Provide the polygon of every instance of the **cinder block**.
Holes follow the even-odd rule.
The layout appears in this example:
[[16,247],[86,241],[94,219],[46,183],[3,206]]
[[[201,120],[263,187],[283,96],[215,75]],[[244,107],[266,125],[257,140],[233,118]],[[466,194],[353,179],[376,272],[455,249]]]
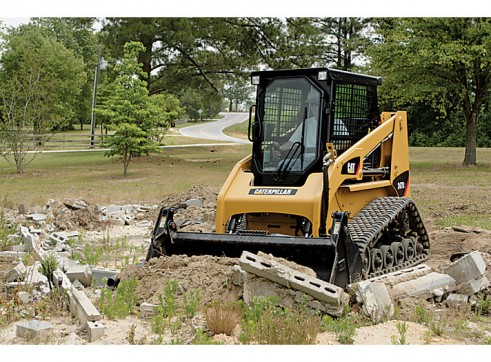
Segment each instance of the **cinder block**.
[[123,218],[124,221],[126,225],[133,225],[135,222],[135,217],[131,215],[125,215]]
[[486,276],[487,275],[483,275],[479,277],[466,283],[458,289],[458,293],[469,296],[473,295],[486,288],[491,284]]
[[23,321],[19,322],[16,326],[16,336],[30,340],[45,341],[49,338],[52,333],[53,328],[51,324],[47,322],[35,320],[29,320],[27,321]]
[[486,264],[481,255],[479,251],[474,251],[470,253],[452,263],[444,269],[445,273],[449,275],[454,278],[457,284],[465,283],[470,281],[476,279],[485,274]]
[[[433,270],[425,264],[421,264],[413,267],[400,270],[369,279],[366,280],[366,282],[382,282],[388,286],[392,286],[406,281],[412,280],[428,274]],[[352,289],[351,284],[348,288]]]
[[350,297],[342,288],[319,279],[315,278],[304,273],[299,272],[277,262],[277,261],[264,258],[246,251],[244,251],[239,260],[239,264],[244,270],[266,278],[287,287],[294,288],[312,296],[318,300],[338,306],[346,305]]
[[8,283],[12,282],[23,281],[25,277],[27,270],[25,266],[21,261],[19,264],[18,264],[12,269],[6,273],[4,277],[4,281]]
[[75,266],[69,267],[66,272],[66,275],[68,278],[72,283],[77,279],[85,286],[91,286],[92,280],[92,272],[91,268],[87,265],[77,265]]
[[449,294],[444,303],[448,306],[457,307],[465,305],[467,305],[469,300],[469,296],[461,294],[460,294],[453,293]]
[[238,265],[234,265],[232,268],[232,283],[237,286],[243,286],[244,284],[245,275],[245,271]]
[[386,286],[383,282],[371,282],[363,281],[358,283],[358,290],[361,296],[363,303],[362,308],[365,314],[371,318],[374,323],[379,323],[390,319],[394,313],[394,307]]
[[67,276],[59,269],[58,269],[54,271],[53,275],[53,279],[56,286],[65,289],[71,289],[71,283]]
[[105,329],[102,323],[103,322],[97,321],[99,322],[87,322],[87,329],[89,342],[93,342],[103,337],[105,333]]
[[71,312],[77,316],[79,320],[83,323],[100,321],[101,317],[100,313],[88,298],[83,291],[79,291],[72,287],[70,291],[72,295],[70,308]]
[[389,292],[394,299],[419,296],[427,298],[433,297],[435,290],[442,288],[446,292],[454,291],[456,287],[456,282],[450,275],[433,272],[413,280],[408,281],[397,284],[390,289]]
[[35,262],[34,266],[30,266],[26,267],[25,281],[29,284],[34,284],[38,285],[47,284],[48,282],[47,277],[38,271],[41,266],[41,262]]
[[155,311],[159,306],[157,305],[144,302],[140,304],[140,312],[142,317],[146,317],[153,316],[155,312]]
[[119,270],[93,268],[92,269],[92,285],[99,286],[106,286],[106,284],[103,280],[107,281],[107,279],[117,276],[120,272],[120,270]]
[[26,246],[29,251],[33,251],[37,253],[39,253],[40,248],[41,248],[39,236],[34,234],[31,234],[27,228],[23,227],[21,227],[21,235],[23,243],[27,245]]
[[10,262],[17,261],[21,260],[24,255],[26,254],[25,252],[13,251],[1,251],[0,254],[0,261],[5,262]]

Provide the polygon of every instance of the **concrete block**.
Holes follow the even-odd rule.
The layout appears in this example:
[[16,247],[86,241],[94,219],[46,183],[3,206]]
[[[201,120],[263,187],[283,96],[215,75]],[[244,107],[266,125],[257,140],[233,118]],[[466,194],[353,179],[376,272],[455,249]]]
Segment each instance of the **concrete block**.
[[88,298],[83,291],[79,291],[72,287],[70,290],[71,295],[70,302],[70,309],[72,313],[80,320],[82,324],[86,324],[88,322],[95,322],[101,320],[101,315],[96,308]]
[[125,215],[123,218],[123,219],[125,223],[125,225],[133,225],[135,222],[135,217],[131,215]]
[[68,270],[70,268],[75,266],[80,265],[80,262],[76,260],[70,259],[69,257],[61,255],[62,254],[58,253],[57,254],[59,257],[59,268],[64,271]]
[[17,294],[19,298],[22,302],[23,304],[27,304],[28,303],[30,299],[30,295],[29,292],[21,291],[20,290]]
[[434,295],[434,291],[441,288],[446,292],[454,291],[456,287],[456,282],[450,275],[433,272],[413,280],[408,281],[397,284],[388,290],[393,299],[399,299],[407,297],[414,297],[418,296],[428,298],[432,298]]
[[[366,280],[368,282],[382,282],[388,286],[392,286],[406,281],[412,280],[428,274],[433,270],[425,264],[421,264],[413,267],[400,270]],[[350,284],[349,288],[352,289]]]
[[486,275],[482,275],[482,276],[463,284],[457,291],[458,293],[463,294],[469,296],[473,295],[486,288],[489,287],[490,283]]
[[34,266],[30,266],[26,267],[25,282],[29,284],[43,285],[48,283],[47,277],[38,271],[41,266],[41,262],[35,262]]
[[378,323],[389,320],[394,315],[394,307],[386,286],[383,282],[371,282],[363,281],[358,283],[358,290],[363,301],[362,308],[366,316],[369,316],[374,323]]
[[115,205],[107,205],[109,206],[104,206],[101,208],[101,212],[105,213],[106,215],[111,214],[115,212],[121,212],[122,210],[121,206]]
[[242,286],[244,285],[245,275],[246,272],[238,265],[234,265],[232,268],[232,283],[237,286]]
[[461,294],[452,293],[450,294],[449,294],[445,301],[445,304],[450,307],[458,307],[463,306],[468,304],[469,300],[469,296]]
[[66,242],[68,239],[65,235],[61,233],[58,233],[54,232],[56,233],[52,233],[49,235],[49,239],[55,242],[55,244],[58,243],[66,243]]
[[263,277],[285,286],[299,290],[321,301],[337,306],[343,306],[347,304],[349,300],[349,296],[342,288],[306,274],[297,271],[279,263],[274,260],[264,258],[246,251],[244,251],[239,260],[240,266],[246,271]]
[[52,333],[53,328],[51,324],[47,322],[35,320],[29,320],[17,323],[16,328],[16,336],[30,340],[34,340],[38,341],[43,342],[48,340]]
[[150,317],[154,315],[155,311],[159,306],[157,305],[144,302],[140,304],[140,312],[142,317]]
[[58,269],[54,271],[53,275],[53,279],[56,286],[67,290],[71,289],[71,283],[67,276],[59,269]]
[[184,204],[189,207],[189,206],[202,207],[203,205],[203,201],[199,199],[189,199],[182,204]]
[[243,290],[243,299],[245,303],[249,305],[253,302],[254,298],[265,298],[272,297],[281,305],[287,308],[293,309],[298,307],[300,304],[333,316],[340,316],[343,312],[343,306],[340,306],[322,302],[300,291],[284,287],[284,286],[270,280],[245,271],[245,276]]
[[36,253],[38,253],[41,248],[41,243],[38,235],[34,234],[31,234],[27,228],[25,227],[21,227],[21,235],[23,243],[26,244],[28,251],[32,251]]
[[34,213],[32,214],[26,215],[26,218],[31,219],[36,222],[41,222],[46,220],[46,215],[44,214],[38,213]]
[[27,251],[27,247],[26,244],[21,244],[19,245],[12,245],[11,247],[11,251],[21,252],[25,252]]
[[99,286],[106,286],[107,279],[117,276],[120,272],[120,270],[110,269],[109,269],[92,268],[92,285]]
[[99,321],[95,322],[87,322],[87,326],[86,327],[87,329],[89,342],[93,342],[103,337],[105,333],[105,329],[103,324]]
[[454,278],[457,284],[465,283],[470,281],[476,279],[485,274],[486,264],[481,255],[480,251],[474,251],[470,253],[452,263],[445,268],[444,272]]
[[11,262],[20,261],[22,258],[26,253],[27,252],[11,251],[1,251],[0,254],[0,261],[3,262]]
[[153,226],[153,223],[150,221],[147,220],[143,220],[135,224],[138,227],[144,228],[148,228]]
[[66,275],[68,278],[72,283],[77,279],[85,286],[91,286],[92,282],[92,271],[89,265],[75,265],[77,266],[72,266],[66,269]]
[[72,200],[74,199],[65,198],[63,202],[64,205],[72,209],[76,210],[81,209],[85,209],[87,208],[87,204],[84,200],[80,199]]
[[18,264],[12,269],[6,273],[4,277],[4,281],[8,283],[12,282],[23,281],[25,277],[27,270],[25,266],[21,261],[19,264]]
[[78,290],[80,290],[84,289],[84,285],[77,279],[75,279],[72,284],[72,286]]

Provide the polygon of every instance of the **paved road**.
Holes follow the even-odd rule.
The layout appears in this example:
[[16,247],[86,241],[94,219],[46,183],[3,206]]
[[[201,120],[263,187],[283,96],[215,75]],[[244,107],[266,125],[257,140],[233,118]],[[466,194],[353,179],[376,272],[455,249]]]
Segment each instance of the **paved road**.
[[248,144],[251,142],[246,139],[241,139],[225,135],[222,130],[234,124],[240,123],[248,119],[248,113],[239,113],[231,112],[229,113],[219,113],[224,116],[224,118],[214,122],[185,127],[180,129],[180,133],[185,136],[210,140]]

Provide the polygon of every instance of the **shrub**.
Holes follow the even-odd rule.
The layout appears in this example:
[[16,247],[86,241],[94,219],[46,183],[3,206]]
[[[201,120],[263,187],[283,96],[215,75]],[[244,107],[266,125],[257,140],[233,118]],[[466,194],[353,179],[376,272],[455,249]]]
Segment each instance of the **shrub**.
[[133,278],[128,280],[124,280],[120,282],[116,290],[107,289],[103,289],[99,301],[99,308],[105,316],[106,315],[109,319],[123,318],[130,315],[139,298],[136,292],[137,281]]
[[207,308],[205,314],[207,325],[210,331],[213,335],[222,333],[228,335],[232,335],[233,331],[240,321],[240,310],[239,306],[235,303],[231,303],[231,302],[223,304],[223,303],[219,301],[215,301],[211,306]]
[[278,305],[270,299],[258,298],[254,298],[250,307],[245,309],[245,313],[242,322],[242,332],[240,336],[241,342],[246,343],[271,344],[314,344],[318,332],[320,327],[320,317],[304,309],[299,311],[295,311]]

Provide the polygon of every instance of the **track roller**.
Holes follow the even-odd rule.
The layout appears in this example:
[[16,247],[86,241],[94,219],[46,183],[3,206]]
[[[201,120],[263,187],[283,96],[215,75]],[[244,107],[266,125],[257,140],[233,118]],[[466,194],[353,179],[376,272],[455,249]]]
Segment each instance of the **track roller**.
[[402,244],[404,251],[404,260],[406,261],[410,260],[415,257],[416,251],[414,243],[412,239],[408,238],[404,238],[403,240],[402,238]]
[[405,255],[403,246],[401,242],[393,242],[391,245],[392,251],[393,249],[394,259],[394,264],[396,265],[400,265],[404,262],[405,258]]
[[376,272],[382,270],[384,266],[384,262],[382,252],[380,249],[376,248],[372,250],[371,257],[371,268],[372,272]]
[[389,268],[393,266],[394,262],[394,253],[393,249],[389,246],[388,245],[384,245],[380,247],[380,248],[382,255],[383,262],[384,268]]

